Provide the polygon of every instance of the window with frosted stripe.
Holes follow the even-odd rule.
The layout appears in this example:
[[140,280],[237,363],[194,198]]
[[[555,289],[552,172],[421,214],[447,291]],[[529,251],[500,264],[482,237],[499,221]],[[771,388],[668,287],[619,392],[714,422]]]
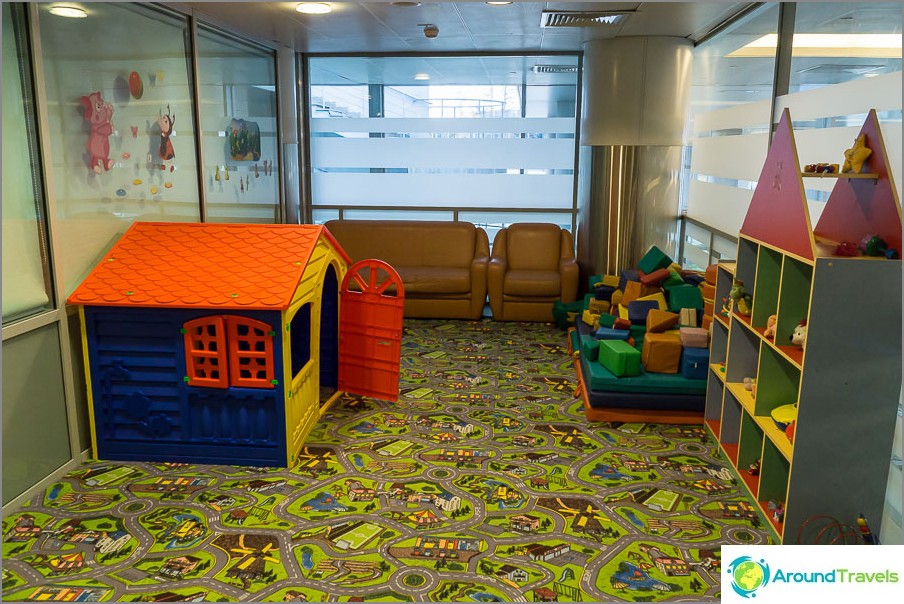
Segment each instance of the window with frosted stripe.
[[[402,219],[409,211],[413,220],[427,212],[456,219],[456,211],[494,211],[519,210],[526,221],[540,217],[558,223],[564,210],[570,228],[574,207],[577,55],[559,56],[427,57],[326,57],[310,59],[310,116],[313,216],[332,216],[334,210],[346,218],[356,214],[378,217],[381,208]],[[557,73],[539,73],[552,64]]]

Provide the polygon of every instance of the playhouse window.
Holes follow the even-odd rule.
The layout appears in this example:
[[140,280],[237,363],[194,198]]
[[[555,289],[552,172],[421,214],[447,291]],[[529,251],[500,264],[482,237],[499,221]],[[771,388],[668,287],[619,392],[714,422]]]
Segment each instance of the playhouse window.
[[226,388],[230,386],[254,388],[273,388],[274,372],[272,330],[268,324],[247,318],[234,316],[211,316],[190,321],[184,324],[184,337],[188,383],[192,386]]
[[228,388],[227,356],[225,323],[222,317],[215,316],[197,319],[184,324],[184,341],[186,357],[186,370],[188,377],[188,384],[194,386],[221,388]]

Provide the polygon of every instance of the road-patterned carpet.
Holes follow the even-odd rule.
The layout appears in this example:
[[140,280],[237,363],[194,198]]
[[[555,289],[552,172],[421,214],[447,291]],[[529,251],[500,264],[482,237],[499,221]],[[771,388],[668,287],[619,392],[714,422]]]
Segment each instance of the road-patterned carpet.
[[3,521],[3,600],[211,601],[647,601],[719,598],[719,545],[768,542],[762,523],[702,428],[643,424],[589,424],[574,393],[575,376],[564,333],[548,325],[523,323],[406,321],[399,403],[345,396],[334,406],[309,439],[299,466],[291,470],[224,466],[96,462],[75,471]]

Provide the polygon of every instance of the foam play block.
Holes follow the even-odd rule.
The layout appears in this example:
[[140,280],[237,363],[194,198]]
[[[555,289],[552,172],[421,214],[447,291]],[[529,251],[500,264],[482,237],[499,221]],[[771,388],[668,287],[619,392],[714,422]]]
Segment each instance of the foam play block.
[[637,299],[637,301],[651,302],[655,302],[660,310],[667,310],[668,306],[666,299],[662,292],[657,291],[651,294],[645,295]]
[[715,286],[707,283],[703,283],[701,287],[701,292],[702,296],[706,299],[710,299],[711,300],[715,298]]
[[619,280],[618,289],[625,290],[625,287],[628,281],[639,281],[640,272],[635,269],[625,269],[621,271]]
[[603,285],[615,288],[619,287],[619,277],[614,275],[604,275],[594,275],[588,278],[588,289],[592,291],[597,287]]
[[704,300],[703,315],[711,318],[713,316],[714,306],[713,301],[709,300]]
[[669,291],[669,302],[668,306],[670,311],[678,312],[683,308],[703,309],[703,299],[699,288],[691,285],[685,285],[672,288]]
[[679,331],[679,335],[683,348],[707,348],[709,344],[709,333],[705,329],[694,327],[681,327]]
[[616,317],[610,314],[601,314],[599,317],[599,326],[612,327],[616,321]]
[[619,304],[618,309],[618,318],[630,321],[630,315],[629,317],[628,307],[623,304]]
[[588,309],[591,313],[596,314],[600,314],[607,313],[610,308],[610,304],[608,300],[592,299],[589,304]]
[[638,375],[640,372],[641,358],[641,353],[635,348],[623,341],[619,340],[601,340],[599,346],[599,352],[598,356],[599,362],[614,375],[618,377],[625,377]]
[[679,320],[678,325],[685,326],[696,327],[698,323],[697,318],[697,313],[696,309],[685,308],[680,310],[679,316]]
[[650,311],[655,309],[659,310],[659,305],[658,301],[652,300],[636,300],[628,303],[628,318],[632,324],[645,324],[647,320],[647,316]]
[[631,325],[629,319],[617,318],[612,325],[613,328],[618,329],[630,329]]
[[662,333],[647,333],[644,339],[642,351],[642,362],[645,371],[653,373],[677,373],[680,367],[682,348],[679,335],[675,330]]
[[638,268],[645,273],[650,274],[659,269],[668,268],[674,261],[656,246],[652,246],[649,250],[638,263]]
[[616,289],[615,287],[606,285],[599,285],[593,290],[595,299],[600,300],[611,301],[612,296]]
[[620,303],[626,305],[630,302],[635,300],[642,296],[642,284],[638,281],[628,281],[624,287],[622,299]]
[[695,286],[699,286],[700,284],[705,282],[703,274],[696,272],[691,272],[683,274],[683,280],[687,283]]
[[704,274],[704,278],[705,282],[715,286],[716,280],[718,268],[718,264],[714,264],[707,267]]
[[599,341],[590,336],[582,335],[580,338],[580,348],[582,356],[590,361],[598,361]]
[[707,332],[710,328],[712,323],[712,315],[704,315],[701,322],[701,328],[707,330]]
[[670,277],[670,271],[664,268],[663,269],[659,269],[651,273],[642,275],[640,278],[642,284],[650,286],[658,286],[667,279]]
[[624,293],[622,289],[616,289],[613,293],[610,302],[612,309],[622,302]]
[[592,313],[590,310],[584,310],[582,314],[582,321],[586,324],[592,326],[599,326],[599,317],[600,315]]
[[594,337],[598,340],[627,340],[630,336],[630,330],[618,330],[605,327],[601,327],[594,332]]
[[678,324],[680,318],[678,314],[658,309],[650,310],[647,316],[646,323],[646,331],[652,333],[660,333],[668,330]]
[[669,271],[675,271],[679,273],[680,274],[682,274],[683,270],[681,265],[680,264],[676,262],[672,262],[672,263],[668,268]]
[[684,377],[690,379],[706,379],[709,362],[709,353],[708,349],[702,348],[685,348],[682,353],[681,364],[681,372]]
[[589,301],[595,299],[593,293],[589,293],[584,296],[582,308],[585,309],[589,308]]
[[683,285],[685,284],[685,281],[677,271],[670,271],[668,278],[661,283],[661,287],[664,289],[668,289],[672,287]]
[[641,346],[647,330],[644,325],[632,325],[628,328],[631,335],[631,339],[635,340],[635,346]]

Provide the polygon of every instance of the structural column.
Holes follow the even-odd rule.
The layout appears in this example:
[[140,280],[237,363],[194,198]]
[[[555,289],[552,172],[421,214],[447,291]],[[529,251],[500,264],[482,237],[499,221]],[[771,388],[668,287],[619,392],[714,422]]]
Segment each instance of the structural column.
[[673,257],[677,255],[678,239],[677,218],[683,135],[686,120],[692,58],[692,43],[684,38],[631,36],[585,42],[584,47],[579,193],[578,258],[584,275],[611,273],[634,266],[650,245],[656,245]]

